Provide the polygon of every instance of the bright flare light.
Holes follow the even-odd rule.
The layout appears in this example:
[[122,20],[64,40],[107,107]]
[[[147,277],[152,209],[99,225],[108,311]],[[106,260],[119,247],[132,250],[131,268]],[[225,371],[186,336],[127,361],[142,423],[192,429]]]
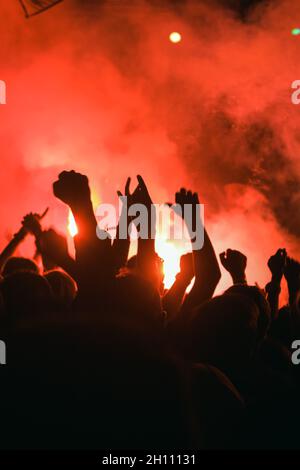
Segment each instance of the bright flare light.
[[295,35],[300,35],[300,28],[294,28],[293,30],[292,28],[291,34],[297,36]]
[[74,237],[78,234],[78,230],[73,214],[71,210],[69,211],[68,222],[68,230],[71,236]]
[[182,254],[181,252],[174,244],[162,239],[156,238],[156,251],[159,256],[164,260],[164,285],[166,289],[169,289],[175,281],[176,275],[180,270],[180,258]]
[[180,42],[182,38],[180,33],[176,32],[172,32],[169,36],[170,41],[173,43],[178,43]]

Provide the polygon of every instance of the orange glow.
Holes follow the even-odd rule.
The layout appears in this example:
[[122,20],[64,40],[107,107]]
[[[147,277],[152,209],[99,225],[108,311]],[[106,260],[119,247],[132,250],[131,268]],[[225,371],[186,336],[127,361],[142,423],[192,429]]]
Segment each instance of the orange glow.
[[164,284],[167,289],[171,287],[175,280],[176,275],[180,270],[180,258],[183,253],[179,248],[175,246],[175,244],[167,241],[161,238],[156,238],[156,251],[159,256],[164,260]]
[[92,189],[91,194],[91,199],[93,207],[96,208],[99,206],[101,201],[99,195],[93,190],[95,189]]
[[78,230],[73,214],[71,210],[69,211],[68,222],[68,230],[71,236],[74,237],[78,234]]
[[[50,198],[51,186],[59,171],[75,169],[89,176],[94,208],[102,201],[117,203],[116,190],[124,191],[125,178],[141,173],[147,183],[150,194],[156,202],[174,201],[174,191],[183,186],[198,192],[207,205],[208,230],[217,254],[229,248],[241,250],[248,256],[247,276],[249,283],[263,286],[271,280],[266,261],[280,247],[285,247],[293,258],[300,258],[299,229],[293,220],[300,198],[298,188],[291,195],[291,179],[297,185],[300,174],[299,106],[291,106],[291,82],[297,78],[296,65],[299,60],[299,36],[291,36],[291,29],[300,27],[295,21],[300,15],[300,2],[277,2],[276,8],[267,8],[247,22],[218,5],[225,2],[182,2],[182,15],[174,9],[160,9],[150,5],[157,2],[141,2],[141,8],[127,8],[115,16],[114,2],[106,2],[107,7],[101,10],[101,25],[97,14],[86,14],[86,21],[81,22],[75,2],[67,2],[30,22],[25,21],[14,1],[1,1],[1,13],[7,24],[1,31],[1,79],[7,82],[9,103],[0,107],[3,117],[1,124],[1,143],[4,155],[0,177],[2,194],[9,194],[8,202],[0,207],[0,214],[3,226],[0,232],[0,242],[5,246],[7,232],[14,233],[18,216],[50,206],[49,224],[66,235],[71,249],[74,245],[69,228],[68,211],[55,197]],[[176,274],[171,250],[167,243],[161,255],[165,258],[166,286]],[[232,283],[229,274],[222,268],[223,275],[216,292],[220,293]],[[32,238],[20,245],[20,254],[26,257],[32,255]],[[279,162],[273,164],[272,152],[278,155]],[[11,66],[11,57],[23,57]],[[19,186],[23,188],[22,198],[18,193]],[[71,21],[72,15],[78,16],[78,21]],[[21,39],[13,33],[17,29]],[[116,34],[111,31],[114,23]]]
[[170,41],[173,43],[178,43],[180,42],[182,38],[180,33],[176,32],[172,32],[169,36]]

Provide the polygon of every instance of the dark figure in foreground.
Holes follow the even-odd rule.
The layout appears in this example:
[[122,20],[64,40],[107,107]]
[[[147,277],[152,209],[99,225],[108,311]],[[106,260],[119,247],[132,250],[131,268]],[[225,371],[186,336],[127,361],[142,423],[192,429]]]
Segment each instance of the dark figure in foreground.
[[[65,238],[53,229],[44,230],[41,216],[31,213],[24,217],[21,229],[0,256],[1,277],[0,290],[0,331],[9,351],[7,366],[1,368],[1,385],[2,449],[89,449],[129,449],[298,448],[296,425],[299,413],[299,374],[291,359],[293,341],[300,337],[299,297],[300,289],[300,265],[282,248],[267,261],[272,277],[265,290],[247,284],[247,256],[236,250],[228,249],[220,254],[220,263],[232,276],[232,286],[221,295],[213,296],[222,275],[209,233],[205,229],[202,249],[193,244],[195,227],[201,227],[198,195],[182,188],[175,194],[176,207],[183,218],[186,204],[192,208],[192,219],[187,227],[191,240],[191,251],[181,257],[180,270],[172,287],[167,291],[163,288],[162,263],[155,250],[155,233],[156,215],[151,209],[153,202],[143,178],[138,175],[136,188],[131,192],[128,178],[124,193],[126,199],[114,240],[107,236],[99,236],[87,177],[73,171],[64,171],[53,185],[54,195],[71,209],[79,229],[75,239],[75,259],[70,256]],[[148,234],[139,237],[136,256],[129,258],[130,237],[120,238],[120,227],[138,223],[127,211],[136,204],[142,204],[148,211]],[[12,256],[18,245],[29,234],[35,238],[36,252],[33,260]],[[283,278],[288,283],[289,304],[279,309],[279,299]],[[193,279],[193,287],[186,292]]]

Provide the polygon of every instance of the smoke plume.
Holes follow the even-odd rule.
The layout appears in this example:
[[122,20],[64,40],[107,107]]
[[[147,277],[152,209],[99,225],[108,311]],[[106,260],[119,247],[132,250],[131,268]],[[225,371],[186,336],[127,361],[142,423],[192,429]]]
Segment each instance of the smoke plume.
[[[0,241],[3,246],[8,234],[18,229],[22,216],[29,211],[41,211],[50,206],[47,223],[62,231],[66,231],[66,208],[53,197],[51,185],[58,173],[64,169],[75,169],[87,174],[90,178],[95,203],[116,201],[116,190],[123,189],[127,176],[142,174],[148,183],[155,202],[170,201],[178,187],[185,186],[198,191],[205,208],[206,224],[217,250],[236,248],[246,252],[249,260],[248,279],[263,285],[268,279],[267,258],[280,247],[286,247],[292,256],[299,256],[300,217],[300,165],[298,160],[300,141],[300,108],[291,104],[291,83],[298,78],[300,37],[290,35],[296,18],[300,18],[300,3],[295,0],[262,2],[242,15],[217,1],[95,1],[66,0],[44,13],[28,20],[24,18],[16,1],[0,0],[1,21],[0,78],[7,83],[7,104],[0,107],[1,119],[1,222]],[[183,40],[177,44],[169,42],[169,33],[179,31]],[[225,277],[222,289],[229,280]]]

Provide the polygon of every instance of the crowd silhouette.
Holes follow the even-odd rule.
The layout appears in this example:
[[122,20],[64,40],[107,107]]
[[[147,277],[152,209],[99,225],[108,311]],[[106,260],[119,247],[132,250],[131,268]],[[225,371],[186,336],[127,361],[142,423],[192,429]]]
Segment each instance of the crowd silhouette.
[[[1,449],[265,449],[298,447],[299,388],[300,370],[292,361],[292,342],[300,337],[300,264],[281,247],[269,260],[270,281],[264,289],[247,284],[247,257],[239,251],[228,249],[217,259],[212,242],[205,229],[203,247],[199,249],[191,244],[191,252],[181,257],[180,270],[172,287],[165,291],[163,284],[162,261],[155,252],[155,238],[138,238],[137,254],[129,259],[130,240],[118,236],[113,240],[99,236],[87,177],[74,171],[63,171],[53,186],[54,195],[68,206],[73,213],[79,232],[74,238],[76,258],[69,255],[66,238],[52,229],[43,230],[43,216],[31,213],[24,217],[21,229],[0,255],[0,337],[7,344],[7,364],[1,367]],[[149,209],[149,232],[155,225],[155,216],[151,210],[152,200],[143,178],[138,175],[138,184],[131,193],[129,178],[124,193],[128,205],[143,204]],[[37,250],[33,259],[14,256],[15,250],[27,234],[34,236]],[[175,203],[181,207],[190,203],[197,218],[198,195],[183,188],[175,194]],[[232,276],[232,286],[221,295],[213,296],[221,277],[219,261]],[[279,299],[283,277],[288,282],[289,303],[280,309]],[[132,221],[125,210],[119,216],[128,226]],[[41,256],[43,268],[35,261]],[[186,293],[193,278],[193,288]]]

